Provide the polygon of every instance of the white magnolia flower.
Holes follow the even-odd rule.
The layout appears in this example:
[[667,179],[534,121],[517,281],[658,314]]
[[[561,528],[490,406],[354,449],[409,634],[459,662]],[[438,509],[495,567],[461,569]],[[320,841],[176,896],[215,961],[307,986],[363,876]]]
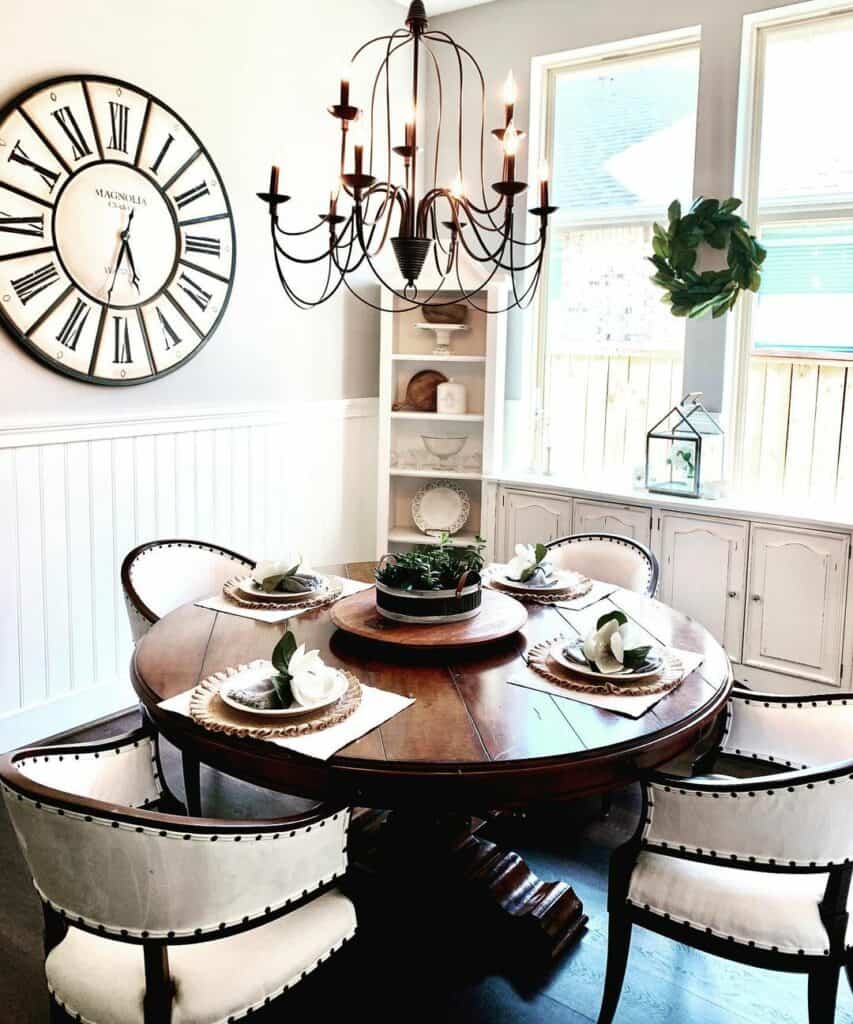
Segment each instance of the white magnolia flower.
[[534,545],[517,544],[515,548],[515,556],[510,561],[507,566],[507,574],[510,579],[516,580],[520,579],[524,571],[537,563]]
[[299,567],[302,557],[298,552],[289,552],[280,560],[267,560],[259,561],[252,573],[252,577],[258,584],[262,584],[264,580],[272,576],[283,575]]
[[625,652],[647,645],[634,623],[624,623],[613,634],[610,641],[610,647],[614,656],[620,663],[624,663]]
[[607,672],[617,670],[620,664],[614,656],[611,646],[612,638],[618,632],[619,624],[616,619],[610,619],[598,629],[592,631],[585,640],[583,646],[584,655],[590,663],[594,663],[603,671]]
[[316,704],[331,695],[338,683],[339,671],[323,662],[318,650],[306,651],[304,645],[300,644],[291,656],[288,668],[291,677],[290,684],[294,699],[303,706],[310,706]]

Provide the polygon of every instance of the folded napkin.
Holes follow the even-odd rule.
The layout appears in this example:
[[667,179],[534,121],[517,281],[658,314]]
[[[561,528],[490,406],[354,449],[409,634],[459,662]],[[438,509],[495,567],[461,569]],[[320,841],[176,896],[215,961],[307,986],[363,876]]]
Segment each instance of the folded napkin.
[[[632,718],[639,718],[676,689],[644,695],[621,696],[617,694],[588,692],[557,684],[529,669],[526,675],[508,680],[510,684],[544,692],[555,696],[580,702]],[[702,655],[672,647],[667,648],[680,659],[683,669],[679,681],[681,682],[701,665],[704,659]],[[588,683],[587,677],[579,677],[579,682]]]
[[[196,606],[207,608],[216,611],[250,618],[269,623],[279,623],[312,609],[300,608],[289,609],[279,607],[268,609],[256,609],[237,605],[220,593],[195,602]],[[340,579],[343,587],[340,597],[345,597],[368,588],[373,585],[354,580]]]
[[[414,699],[362,684],[361,702],[354,712],[343,721],[320,731],[297,737],[279,737],[262,740],[286,749],[322,760],[328,760],[337,752],[357,740],[414,703]],[[189,717],[192,689],[159,703],[161,708]]]
[[[592,588],[586,593],[577,597],[544,602],[554,607],[569,610],[582,610],[595,604],[619,589],[616,585],[592,579]],[[507,569],[506,564],[492,563],[483,570],[483,578],[485,586],[490,586],[492,577]],[[548,597],[548,589],[531,587],[529,593],[530,597]],[[505,594],[510,592],[502,588],[496,588]]]

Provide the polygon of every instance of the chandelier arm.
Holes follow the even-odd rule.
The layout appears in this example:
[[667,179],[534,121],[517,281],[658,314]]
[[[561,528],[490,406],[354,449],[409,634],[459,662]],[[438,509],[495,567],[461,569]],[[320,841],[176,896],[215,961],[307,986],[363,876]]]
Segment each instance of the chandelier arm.
[[422,38],[422,44],[432,60],[436,78],[437,90],[437,111],[433,167],[433,188],[437,186],[438,169],[443,111],[443,82],[440,71],[440,66],[436,54],[430,46],[424,43]]
[[313,300],[306,299],[296,293],[285,277],[280,265],[278,257],[278,246],[274,244],[274,260],[278,277],[281,285],[292,302],[303,310],[311,309],[325,301],[332,296],[339,286],[340,281],[329,291],[329,285],[331,278],[331,259],[324,286],[319,299]]
[[273,220],[274,231],[282,236],[291,237],[299,237],[311,234],[324,226],[323,219],[319,220],[317,224],[309,228],[298,231],[290,231],[286,230],[280,226],[277,215]]
[[[405,39],[392,46],[393,37],[389,38],[385,56],[374,78],[371,94],[370,115],[370,145],[368,165],[368,171],[372,169],[374,154],[374,126],[376,95],[380,79],[384,75],[385,80],[386,124],[386,160],[387,172],[390,179],[392,169],[391,160],[391,144],[390,79],[389,71],[390,65],[390,57],[398,50],[408,45],[413,41],[408,33]],[[382,216],[385,208],[386,197],[376,215],[377,219]]]
[[[433,30],[425,34],[427,38],[451,46],[456,56],[460,73],[459,155],[459,173],[462,174],[462,137],[463,133],[462,116],[462,89],[463,71],[461,54],[467,56],[476,71],[480,81],[481,103],[480,134],[480,187],[483,203],[483,208],[473,207],[480,213],[486,215],[491,222],[491,214],[498,211],[501,204],[500,198],[494,206],[490,206],[486,195],[485,174],[485,148],[486,84],[482,69],[474,56],[445,32],[438,30]],[[495,230],[499,230],[498,225],[492,220],[492,226]]]

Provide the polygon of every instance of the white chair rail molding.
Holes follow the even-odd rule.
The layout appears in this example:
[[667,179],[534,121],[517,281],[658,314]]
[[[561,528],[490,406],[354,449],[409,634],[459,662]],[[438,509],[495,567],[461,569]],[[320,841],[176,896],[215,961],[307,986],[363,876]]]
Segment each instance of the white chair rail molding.
[[853,1024],[852,834],[848,819],[853,762],[853,140],[843,114],[853,87],[853,6],[842,0],[599,0],[317,0],[313,3],[153,0],[135,7],[92,0],[5,4],[0,67],[0,798],[0,1019],[23,1024],[218,1024],[359,1019],[467,1024]]

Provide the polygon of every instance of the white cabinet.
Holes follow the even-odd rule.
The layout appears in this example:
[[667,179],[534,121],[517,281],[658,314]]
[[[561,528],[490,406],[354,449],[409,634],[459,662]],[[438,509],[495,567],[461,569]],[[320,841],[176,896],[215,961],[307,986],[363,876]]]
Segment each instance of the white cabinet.
[[574,499],[573,533],[599,532],[615,534],[630,537],[647,546],[650,544],[651,526],[651,512],[648,508]]
[[740,661],[745,596],[748,525],[744,522],[713,519],[709,517],[665,512],[660,512],[658,548],[661,562],[661,579],[658,595],[662,601],[701,623],[724,647],[732,660]]
[[572,530],[572,499],[531,493],[507,490],[503,492],[502,507],[502,549],[498,554],[505,560],[510,557],[517,543],[546,543],[570,534]]
[[743,664],[757,668],[793,675],[827,685],[840,685],[845,613],[849,537],[844,535],[753,524],[751,533],[748,590],[744,636]]

